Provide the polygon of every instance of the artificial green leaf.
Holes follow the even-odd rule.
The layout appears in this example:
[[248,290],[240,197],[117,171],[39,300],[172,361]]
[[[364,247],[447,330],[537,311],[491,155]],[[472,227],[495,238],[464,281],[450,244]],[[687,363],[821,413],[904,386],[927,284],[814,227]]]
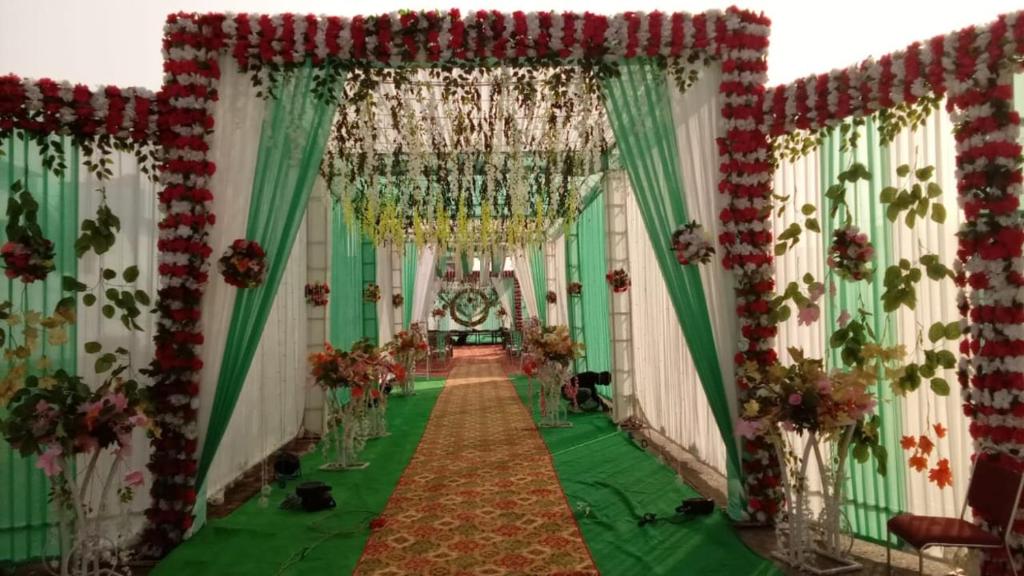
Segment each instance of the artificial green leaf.
[[947,213],[944,205],[936,203],[932,205],[931,219],[935,222],[941,224],[946,221]]
[[915,171],[915,176],[917,180],[922,181],[926,181],[931,179],[934,174],[935,168],[932,166],[926,166],[926,167],[919,169]]
[[941,186],[934,182],[929,182],[926,187],[928,198],[935,199],[941,197],[943,193]]
[[945,327],[944,323],[940,322],[934,322],[929,328],[928,333],[928,337],[931,343],[935,343],[945,338]]
[[115,279],[117,275],[115,270],[110,269],[104,269],[102,273],[103,280],[111,280]]
[[808,216],[815,213],[816,207],[812,204],[807,203],[801,207],[801,211],[803,215]]
[[905,177],[909,175],[911,169],[909,165],[904,164],[897,167],[896,172],[899,177]]
[[958,339],[961,335],[961,329],[959,321],[954,321],[947,324],[945,328],[945,334],[947,339],[954,340]]
[[806,229],[814,232],[821,233],[821,229],[818,220],[814,218],[810,218],[806,220],[805,225]]
[[91,341],[84,344],[84,349],[87,353],[92,354],[99,353],[102,349],[102,343],[95,341]]
[[948,396],[950,393],[950,386],[946,380],[942,378],[933,378],[930,382],[930,386],[932,391],[936,394],[940,396]]
[[131,283],[137,279],[139,275],[139,271],[138,267],[133,265],[127,268],[123,272],[123,277],[126,282]]
[[888,186],[883,188],[880,194],[880,202],[884,204],[888,204],[894,201],[896,197],[897,191],[896,187]]
[[93,294],[90,293],[83,296],[83,304],[86,306],[91,306],[96,303],[97,297]]
[[102,307],[102,313],[105,317],[109,319],[113,317],[115,313],[115,309],[113,305],[107,304]]

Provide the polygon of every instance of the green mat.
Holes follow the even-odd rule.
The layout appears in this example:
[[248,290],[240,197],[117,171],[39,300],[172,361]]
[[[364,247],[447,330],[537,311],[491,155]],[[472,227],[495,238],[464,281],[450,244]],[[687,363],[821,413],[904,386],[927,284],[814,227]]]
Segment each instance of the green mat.
[[[770,575],[781,574],[772,563],[748,549],[731,527],[725,514],[719,511],[709,516],[676,521],[662,520],[639,528],[636,521],[646,512],[669,517],[684,498],[699,496],[694,490],[680,481],[674,472],[635,444],[602,413],[569,414],[573,428],[541,429],[541,434],[552,455],[557,475],[599,571],[604,576],[660,575]],[[536,403],[528,397],[526,377],[514,377],[513,381],[520,397],[528,407]]]
[[[151,574],[155,576],[243,575],[250,576],[275,575],[345,575],[353,572],[369,536],[369,521],[381,513],[416,449],[424,432],[430,414],[442,389],[443,380],[418,380],[415,397],[391,397],[388,410],[390,437],[369,441],[360,457],[372,463],[365,470],[346,472],[322,472],[316,469],[322,462],[321,452],[317,451],[302,457],[303,481],[320,480],[332,486],[332,493],[338,505],[335,510],[313,513],[279,510],[279,506],[286,493],[275,487],[268,508],[260,508],[255,497],[223,519],[213,520],[161,562]],[[288,492],[293,491],[297,481],[289,483]]]

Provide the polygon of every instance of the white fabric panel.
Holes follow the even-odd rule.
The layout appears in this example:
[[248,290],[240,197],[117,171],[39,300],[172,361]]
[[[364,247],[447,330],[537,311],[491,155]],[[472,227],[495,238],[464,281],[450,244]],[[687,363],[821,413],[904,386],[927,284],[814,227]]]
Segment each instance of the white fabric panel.
[[429,313],[428,306],[432,301],[429,296],[433,282],[436,259],[436,248],[432,245],[428,245],[419,250],[414,287],[411,322],[423,322]]
[[[511,319],[514,311],[512,299],[514,290],[512,282],[508,279],[503,278],[499,277],[490,277],[490,282],[497,294],[499,298],[500,305],[505,309],[508,314],[508,318]],[[506,325],[512,323],[507,320]]]
[[392,295],[394,291],[392,275],[392,261],[394,252],[389,245],[376,246],[376,282],[380,288],[381,298],[377,304],[378,318],[378,342],[383,344],[391,341],[393,335],[395,310],[392,304]]
[[[210,233],[210,244],[212,248],[210,279],[206,286],[201,305],[202,328],[205,338],[200,354],[203,362],[199,396],[198,435],[200,450],[203,445],[214,399],[237,289],[225,283],[216,269],[216,261],[233,240],[245,237],[265,103],[258,95],[247,75],[239,72],[229,56],[222,56],[219,62],[222,74],[218,88],[219,98],[214,110],[215,129],[210,151],[211,161],[218,167],[209,184],[213,195],[212,210],[217,219]],[[222,442],[221,452],[228,451],[227,445]]]
[[513,262],[515,274],[520,284],[520,289],[523,303],[526,308],[528,318],[534,318],[539,317],[537,297],[535,293],[531,270],[528,257],[522,248],[516,248],[513,253]]
[[[969,479],[973,445],[968,429],[969,421],[961,409],[961,389],[954,370],[949,370],[943,375],[951,387],[950,395],[943,398],[932,393],[926,384],[902,401],[903,435],[926,434],[938,443],[930,461],[932,465],[942,457],[948,457],[953,475],[953,486],[941,490],[928,480],[927,474],[907,469],[907,507],[911,513],[938,516],[957,516],[963,504]],[[901,225],[894,226],[893,244],[894,262],[904,257],[917,264],[921,255],[929,253],[937,254],[943,263],[952,268],[957,248],[956,233],[962,221],[963,214],[958,208],[955,169],[955,151],[952,124],[943,106],[914,134],[904,130],[891,145],[891,180],[896,181],[895,169],[903,163],[918,168],[930,165],[936,168],[936,179],[945,194],[938,200],[947,207],[947,221],[939,225],[928,219],[920,219],[913,230]],[[956,306],[956,288],[951,281],[934,282],[926,277],[918,284],[918,306],[914,312],[902,308],[898,318],[898,333],[910,350],[919,325],[926,329],[936,321],[947,323],[961,319]],[[931,426],[940,422],[949,429],[946,439],[937,440]],[[958,342],[942,341],[940,345],[959,356]],[[900,453],[895,463],[906,468],[907,453]],[[940,347],[925,340],[925,347]]]
[[[549,270],[548,275],[549,284],[553,284],[553,289],[558,295],[558,300],[555,308],[557,314],[557,324],[562,324],[568,325],[569,321],[566,265],[567,267],[564,236],[560,235],[556,240],[552,241],[554,254],[553,263],[554,261],[553,270]],[[551,321],[550,324],[556,324],[556,322]]]
[[298,434],[301,427],[305,396],[308,322],[304,291],[307,271],[306,224],[303,220],[264,331],[230,423],[211,467],[207,481],[207,494],[216,494],[246,470],[271,454]]
[[686,344],[653,249],[649,240],[635,199],[629,195],[626,204],[628,248],[632,286],[632,347],[636,401],[650,425],[668,439],[722,474],[726,475],[726,455],[725,446],[715,422]]
[[[137,266],[140,272],[134,288],[146,291],[154,302],[159,287],[156,250],[158,214],[157,195],[158,187],[139,171],[137,162],[131,154],[113,152],[112,177],[105,183],[108,207],[121,219],[121,230],[112,249],[100,257],[91,251],[78,261],[78,279],[91,287],[99,282],[101,268],[111,268],[120,273],[129,266]],[[82,346],[85,342],[100,341],[107,352],[122,346],[130,351],[135,372],[132,376],[143,384],[150,380],[138,373],[138,369],[147,365],[154,356],[154,344],[152,339],[156,324],[156,315],[145,313],[137,320],[143,330],[128,332],[118,318],[108,320],[102,316],[101,308],[106,302],[101,290],[93,307],[79,306],[77,328],[79,373],[91,387],[95,388],[103,382],[93,371],[96,356],[85,353]],[[150,501],[149,492],[150,474],[146,467],[151,450],[146,434],[140,430],[133,435],[133,448],[125,466],[114,478],[118,481],[128,471],[142,471],[146,478],[145,487],[135,490],[135,498],[129,506],[131,526],[136,530],[141,529],[144,520],[142,516]],[[102,185],[91,176],[86,168],[80,167],[79,221],[94,217],[101,195],[94,191]],[[107,502],[107,515],[114,516],[122,509],[115,492],[111,492]],[[103,476],[93,479],[93,498],[100,499]],[[97,469],[106,474],[112,460],[103,458]],[[80,472],[85,469],[87,460],[79,457],[78,464]],[[112,523],[111,536],[118,527]],[[112,284],[119,284],[123,281],[118,278]]]
[[720,114],[722,101],[718,91],[721,80],[721,66],[716,64],[705,69],[700,80],[683,94],[670,81],[673,120],[675,124],[686,205],[690,218],[702,225],[716,247],[715,260],[707,265],[699,265],[699,271],[707,302],[721,372],[732,420],[737,417],[734,357],[738,349],[739,329],[734,290],[733,274],[718,263],[725,249],[718,244],[718,237],[723,230],[719,215],[728,202],[726,196],[718,192],[720,173],[716,141],[723,129]]

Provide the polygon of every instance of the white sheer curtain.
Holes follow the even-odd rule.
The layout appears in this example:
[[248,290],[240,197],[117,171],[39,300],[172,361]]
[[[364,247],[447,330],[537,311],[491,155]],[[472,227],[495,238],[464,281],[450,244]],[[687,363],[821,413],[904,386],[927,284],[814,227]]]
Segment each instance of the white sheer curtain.
[[[100,281],[100,268],[114,269],[119,273],[129,266],[137,266],[140,273],[134,287],[146,291],[154,302],[159,284],[157,270],[157,225],[159,218],[157,199],[158,187],[139,171],[137,162],[131,154],[116,152],[112,155],[112,176],[105,184],[108,206],[121,220],[121,230],[112,249],[99,257],[91,251],[78,261],[78,279],[91,287]],[[106,351],[121,346],[129,350],[136,372],[133,377],[145,384],[149,379],[137,372],[153,358],[154,348],[152,336],[155,329],[156,315],[144,313],[138,321],[143,330],[128,332],[117,318],[107,319],[100,313],[106,297],[101,293],[93,307],[79,306],[77,330],[79,372],[90,386],[98,387],[102,380],[92,369],[96,356],[85,354],[82,346],[85,342],[96,341],[102,342]],[[146,466],[151,450],[146,434],[140,430],[134,434],[131,453],[119,477],[128,471],[143,471],[147,488],[135,490],[135,499],[129,505],[132,530],[140,530],[144,519],[142,515],[150,501],[148,488],[151,478]],[[80,170],[79,220],[93,218],[101,197],[95,190],[104,184],[95,180],[82,166]],[[107,503],[110,534],[116,532],[120,503],[116,494],[110,494]],[[95,482],[92,497],[101,498],[101,482]],[[105,470],[111,461],[107,460],[100,464],[99,470]],[[80,471],[85,467],[84,458],[79,461]]]
[[513,258],[514,272],[519,282],[522,299],[527,311],[527,316],[530,318],[538,317],[538,310],[537,295],[535,294],[533,280],[528,258],[525,252],[522,248],[516,248],[513,253]]
[[377,304],[378,316],[378,342],[382,344],[392,341],[394,329],[394,317],[396,310],[400,312],[401,308],[396,309],[392,303],[392,296],[394,292],[393,279],[393,265],[394,251],[390,245],[384,245],[376,247],[376,282],[380,288],[381,298]]
[[[214,495],[252,465],[260,461],[296,435],[299,431],[305,394],[306,310],[303,293],[306,273],[305,228],[304,223],[296,242],[253,363],[217,455],[213,462],[206,481],[206,494]],[[248,80],[226,56],[220,62],[222,74],[214,117],[217,128],[211,147],[211,159],[218,168],[210,183],[214,198],[212,208],[218,219],[211,232],[212,259],[216,259],[233,240],[245,236],[265,103]],[[201,350],[204,365],[200,386],[199,411],[199,446],[203,442],[215,393],[237,289],[225,284],[213,265],[201,305],[205,343]],[[200,521],[202,513],[202,500],[199,504]]]
[[683,94],[669,81],[673,114],[678,145],[680,170],[683,180],[685,201],[690,218],[701,224],[716,248],[716,258],[711,264],[698,266],[707,303],[724,385],[732,419],[737,417],[734,359],[737,349],[739,330],[732,272],[725,270],[718,261],[724,250],[717,242],[722,229],[719,215],[727,203],[726,196],[718,192],[720,173],[716,141],[722,134],[720,83],[721,73],[720,65],[714,64],[704,70],[700,79]]
[[[218,89],[219,99],[214,111],[215,130],[211,147],[211,161],[218,167],[209,185],[213,194],[212,210],[217,219],[210,232],[211,260],[216,260],[233,240],[245,237],[250,202],[265,105],[246,74],[239,72],[228,56],[220,59],[222,75]],[[228,328],[233,310],[237,289],[223,282],[217,273],[215,261],[211,266],[210,275],[201,304],[201,314],[205,339],[200,351],[203,364],[200,383],[198,425],[198,446],[202,446],[211,412],[226,343]]]
[[414,285],[411,322],[415,323],[425,321],[429,312],[428,307],[432,302],[430,296],[435,276],[434,271],[437,259],[437,253],[435,245],[427,245],[419,251]]
[[725,445],[711,411],[684,338],[663,277],[634,197],[629,195],[626,202],[627,236],[630,261],[633,374],[636,400],[652,428],[671,443],[689,452],[722,475],[726,475],[726,454]]
[[565,242],[564,235],[560,234],[548,240],[545,247],[545,257],[547,289],[556,293],[556,301],[554,305],[548,304],[548,325],[568,325],[568,300],[566,274]]

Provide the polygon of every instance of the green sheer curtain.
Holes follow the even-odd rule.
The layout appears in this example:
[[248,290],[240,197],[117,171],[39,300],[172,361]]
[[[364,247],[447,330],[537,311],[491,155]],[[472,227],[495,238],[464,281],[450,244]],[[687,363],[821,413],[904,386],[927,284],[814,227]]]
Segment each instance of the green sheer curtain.
[[418,256],[416,244],[407,241],[403,255],[402,274],[403,316],[403,326],[407,328],[410,326],[411,322],[417,267],[417,260]]
[[247,227],[247,238],[259,242],[267,252],[269,265],[265,283],[258,288],[239,290],[229,326],[225,351],[210,419],[198,469],[197,485],[202,485],[230,420],[260,340],[298,231],[304,216],[330,131],[335,105],[313,98],[313,67],[308,63],[303,69],[283,78],[274,99],[269,101],[262,127]]
[[[898,341],[897,326],[894,317],[883,312],[879,299],[884,289],[882,272],[893,263],[892,227],[878,199],[881,190],[890,183],[890,149],[880,144],[874,121],[868,118],[858,149],[844,151],[840,149],[840,138],[836,130],[828,135],[820,149],[822,206],[827,207],[830,202],[823,193],[837,181],[838,174],[855,162],[863,163],[872,174],[871,181],[848,191],[847,196],[854,224],[867,234],[875,247],[876,269],[872,282],[849,282],[836,278],[837,296],[829,299],[823,315],[825,330],[824,342],[829,342],[838,325],[838,318],[844,309],[855,316],[860,308],[871,314],[872,330],[883,338],[883,345],[892,345]],[[899,398],[893,394],[887,380],[880,379],[873,390],[879,399],[878,411],[881,419],[880,441],[887,449],[889,457],[887,476],[877,474],[873,459],[861,465],[851,458],[847,471],[846,493],[848,502],[846,513],[854,533],[861,537],[881,542],[886,539],[886,521],[905,509],[905,467],[900,464],[901,453],[900,440],[902,433]],[[834,219],[824,218],[822,234],[824,253],[828,253],[837,223]],[[840,350],[832,348],[829,360],[832,367],[843,366]]]
[[[14,313],[21,315],[28,309],[50,314],[62,296],[62,276],[77,277],[77,260],[74,249],[78,223],[79,183],[78,179],[79,151],[69,140],[62,139],[68,169],[62,177],[57,177],[43,167],[38,147],[34,143],[12,136],[0,142],[0,207],[0,231],[5,235],[2,244],[6,242],[6,208],[13,184],[18,181],[31,192],[34,199],[39,203],[38,222],[45,236],[55,244],[55,270],[44,280],[27,285],[18,280],[4,278],[0,283],[0,301],[12,301]],[[23,458],[0,438],[0,563],[24,561],[54,552],[54,542],[45,543],[46,533],[49,523],[49,485],[41,471],[35,467],[35,458]],[[70,326],[67,344],[56,346],[49,344],[45,337],[41,338],[39,354],[49,357],[53,366],[76,374],[76,327]],[[21,330],[15,330],[16,337],[21,340]]]
[[[594,372],[611,371],[611,350],[609,293],[605,278],[607,265],[606,254],[605,206],[603,194],[599,194],[580,215],[575,225],[578,232],[577,247],[579,254],[579,280],[583,287],[582,293],[572,298],[580,301],[581,306],[586,369]],[[602,385],[598,391],[606,396],[610,396],[610,387]]]
[[643,59],[620,64],[620,75],[602,81],[606,107],[618,147],[647,231],[702,386],[727,450],[727,474],[729,481],[729,514],[738,518],[742,509],[741,467],[725,386],[735,383],[724,383],[716,352],[715,342],[703,287],[697,268],[692,266],[680,267],[673,257],[669,237],[677,225],[689,221],[680,172],[678,146],[675,134],[666,74],[654,63]]
[[[566,285],[576,282],[582,284],[580,262],[579,225],[573,225],[567,230],[565,235]],[[574,341],[582,342],[586,339],[584,324],[583,300],[581,296],[566,295],[569,299],[567,305],[568,319],[570,334]],[[574,371],[578,373],[588,370],[586,356],[582,356],[574,361]],[[597,289],[604,290],[603,286]]]
[[[376,247],[372,241],[364,235],[361,240],[362,285],[360,291],[360,300],[362,308],[362,336],[375,344],[379,344],[378,303],[365,301],[362,297],[362,293],[368,286],[377,282],[377,270]],[[382,300],[391,296],[381,293]],[[390,305],[389,301],[384,305]]]
[[547,276],[543,250],[543,246],[530,246],[527,251],[527,255],[531,273],[538,310],[538,316],[541,326],[547,325],[547,303],[546,296],[548,291],[547,284]]
[[363,337],[363,316],[364,308],[362,304],[363,278],[361,273],[363,265],[362,235],[357,224],[351,228],[346,224],[341,206],[337,203],[332,203],[330,296],[329,305],[329,339],[335,347],[347,349],[356,341]]

